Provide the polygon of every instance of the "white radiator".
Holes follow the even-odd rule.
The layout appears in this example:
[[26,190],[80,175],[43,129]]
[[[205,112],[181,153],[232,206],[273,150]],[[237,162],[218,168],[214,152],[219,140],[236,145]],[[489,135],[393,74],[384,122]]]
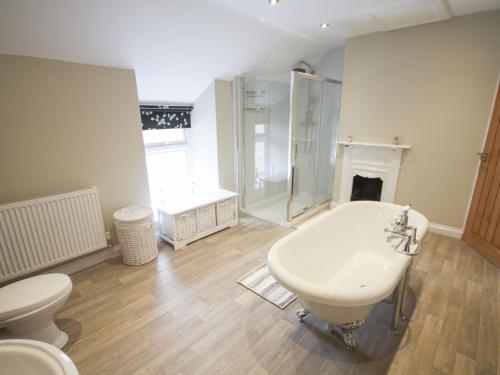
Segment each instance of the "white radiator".
[[96,188],[87,189],[0,205],[0,282],[60,263],[99,249],[105,248],[107,244],[99,196]]

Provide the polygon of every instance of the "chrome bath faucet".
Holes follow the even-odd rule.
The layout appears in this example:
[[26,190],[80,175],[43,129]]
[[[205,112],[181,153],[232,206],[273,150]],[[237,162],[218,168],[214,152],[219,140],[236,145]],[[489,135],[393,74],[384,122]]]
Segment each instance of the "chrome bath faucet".
[[[412,206],[408,205],[403,208],[401,213],[397,214],[395,218],[391,223],[391,227],[383,229],[385,233],[391,233],[386,240],[390,242],[392,235],[401,237],[401,241],[395,246],[396,250],[402,253],[409,255],[417,255],[420,251],[420,246],[418,246],[416,250],[412,252],[410,247],[413,245],[419,245],[419,242],[416,238],[417,228],[408,224],[408,214]],[[403,250],[399,250],[400,245],[404,243]]]

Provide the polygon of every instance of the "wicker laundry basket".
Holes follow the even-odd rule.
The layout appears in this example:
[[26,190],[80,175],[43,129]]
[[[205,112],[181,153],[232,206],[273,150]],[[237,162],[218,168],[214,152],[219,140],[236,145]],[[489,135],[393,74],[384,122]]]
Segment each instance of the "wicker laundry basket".
[[154,226],[153,212],[150,208],[137,206],[130,206],[117,210],[113,215],[116,231],[121,248],[123,260],[127,265],[141,265],[149,262],[157,257],[158,251]]

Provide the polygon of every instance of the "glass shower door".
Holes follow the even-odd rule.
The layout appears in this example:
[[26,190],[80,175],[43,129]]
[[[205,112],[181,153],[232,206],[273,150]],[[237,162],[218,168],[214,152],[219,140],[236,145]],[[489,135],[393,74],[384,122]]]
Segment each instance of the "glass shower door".
[[338,135],[340,111],[341,87],[342,84],[328,81],[323,81],[322,90],[321,117],[321,124],[319,132],[318,157],[316,184],[316,207],[332,200],[334,179],[336,162],[336,154]]
[[292,72],[292,79],[291,145],[288,214],[289,221],[300,215],[325,203],[332,199],[333,183],[336,153],[336,147],[339,115],[341,83],[321,77],[302,73]]
[[245,156],[244,160],[245,178],[244,184],[245,188],[245,202],[250,203],[259,202],[263,200],[267,197],[267,187],[263,181],[263,177],[267,174],[269,153],[267,142],[267,134],[269,130],[269,82],[261,81],[254,79],[245,79],[243,87],[244,91],[243,102],[243,135]]
[[241,126],[239,130],[239,146],[241,151],[239,163],[242,167],[239,178],[242,189],[241,193],[241,207],[252,215],[282,223],[287,223],[287,192],[289,160],[289,146],[290,82],[268,80],[257,77],[251,78],[246,77],[240,81],[241,95]]
[[292,153],[291,172],[292,176],[291,181],[291,201],[289,205],[289,215],[293,218],[305,212],[314,207],[315,203],[316,177],[317,163],[318,141],[320,122],[322,81],[314,80],[305,77],[297,73],[292,73],[292,131]]

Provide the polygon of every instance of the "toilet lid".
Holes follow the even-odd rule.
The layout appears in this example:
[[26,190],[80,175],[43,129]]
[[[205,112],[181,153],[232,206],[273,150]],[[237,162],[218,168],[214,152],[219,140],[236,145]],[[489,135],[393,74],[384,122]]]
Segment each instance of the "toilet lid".
[[45,274],[21,280],[8,285],[0,289],[0,321],[29,312],[46,305],[71,291],[72,287],[71,279],[66,274]]

